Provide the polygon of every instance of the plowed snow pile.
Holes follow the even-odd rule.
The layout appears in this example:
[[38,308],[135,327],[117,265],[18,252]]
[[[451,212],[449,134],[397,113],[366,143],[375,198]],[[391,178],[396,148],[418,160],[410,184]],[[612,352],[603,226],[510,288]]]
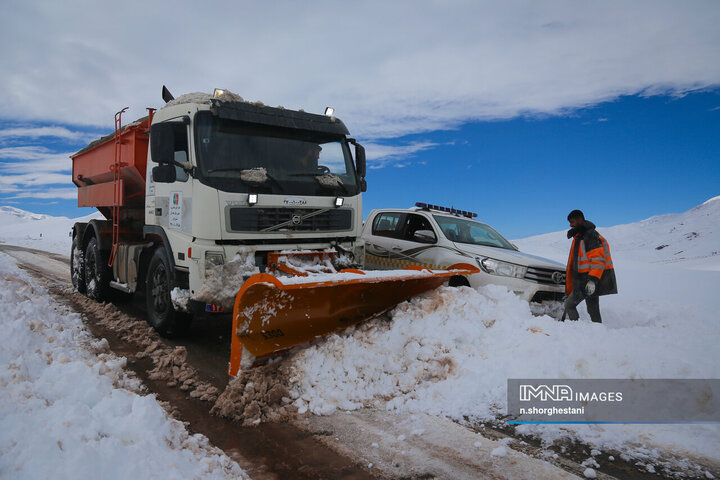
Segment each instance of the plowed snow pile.
[[0,302],[4,309],[0,320],[4,339],[0,346],[0,456],[0,478],[40,478],[246,478],[240,468],[219,450],[211,446],[203,435],[189,435],[181,422],[169,418],[154,396],[140,394],[142,385],[123,370],[126,360],[110,353],[106,340],[96,340],[84,329],[80,315],[55,304],[46,291],[15,266],[7,255],[0,253]]
[[[502,287],[491,286],[479,289],[442,287],[398,306],[390,315],[392,320],[368,322],[347,333],[335,335],[294,355],[290,380],[291,392],[300,413],[329,414],[336,410],[352,410],[367,406],[403,412],[425,412],[461,420],[465,417],[478,421],[488,420],[505,413],[507,378],[717,378],[720,374],[720,362],[715,354],[720,337],[720,329],[715,312],[678,306],[663,301],[630,303],[604,308],[605,324],[592,324],[585,317],[579,322],[561,323],[547,316],[533,317],[528,305]],[[549,442],[559,437],[571,435],[599,446],[625,449],[634,442],[636,452],[641,438],[652,444],[668,444],[717,458],[716,446],[720,443],[720,426],[563,425],[559,426],[523,426],[520,431],[536,433]]]

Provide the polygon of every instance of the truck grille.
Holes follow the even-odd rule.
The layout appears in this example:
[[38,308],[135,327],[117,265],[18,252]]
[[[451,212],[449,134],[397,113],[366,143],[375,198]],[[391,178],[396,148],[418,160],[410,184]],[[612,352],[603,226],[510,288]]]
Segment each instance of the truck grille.
[[[230,230],[238,232],[258,232],[268,229],[267,233],[287,231],[305,232],[318,231],[333,231],[350,230],[352,226],[352,209],[298,209],[276,208],[231,208],[229,212]],[[286,225],[278,227],[281,223]]]
[[542,284],[553,285],[565,285],[565,278],[566,274],[564,270],[553,269],[534,267],[528,267],[525,279]]

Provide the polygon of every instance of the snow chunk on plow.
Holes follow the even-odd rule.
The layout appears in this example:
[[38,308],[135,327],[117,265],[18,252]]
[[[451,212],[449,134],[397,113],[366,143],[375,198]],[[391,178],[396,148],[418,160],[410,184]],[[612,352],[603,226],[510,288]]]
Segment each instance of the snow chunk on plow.
[[413,296],[438,287],[454,276],[466,276],[478,272],[477,267],[467,264],[455,264],[444,270],[430,270],[419,267],[409,267],[404,270],[367,272],[353,269],[348,269],[335,273],[308,276],[278,277],[264,273],[254,275],[247,280],[237,294],[233,314],[233,329],[229,375],[236,376],[239,371],[243,350],[255,357],[263,357],[313,340],[375,317]]

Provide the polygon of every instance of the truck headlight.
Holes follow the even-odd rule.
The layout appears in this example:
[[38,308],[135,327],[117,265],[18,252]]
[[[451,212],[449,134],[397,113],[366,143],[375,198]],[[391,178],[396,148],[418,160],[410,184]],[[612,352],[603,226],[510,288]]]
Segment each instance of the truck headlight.
[[214,252],[208,251],[205,255],[205,266],[206,270],[214,266],[219,266],[224,264],[224,254],[220,252]]
[[502,276],[506,276],[518,278],[524,278],[527,271],[527,267],[498,260],[486,257],[484,258],[476,257],[476,261],[483,271],[490,274]]

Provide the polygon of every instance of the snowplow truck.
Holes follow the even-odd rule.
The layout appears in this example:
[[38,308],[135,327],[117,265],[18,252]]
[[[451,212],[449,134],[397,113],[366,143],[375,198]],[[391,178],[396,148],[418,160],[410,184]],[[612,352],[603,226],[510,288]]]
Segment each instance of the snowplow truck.
[[246,102],[230,92],[216,90],[214,94],[187,94],[176,99],[163,87],[165,106],[157,111],[148,107],[148,116],[123,126],[121,110],[115,116],[115,131],[72,155],[72,180],[78,188],[78,207],[95,207],[106,217],[72,226],[71,275],[75,289],[100,302],[144,291],[148,322],[164,336],[186,329],[194,312],[234,312],[229,374],[236,375],[241,365],[326,335],[380,314],[413,295],[436,287],[456,276],[469,275],[478,269],[465,264],[434,271],[415,267],[400,271],[363,271],[362,194],[366,189],[365,149],[351,137],[343,122],[328,112],[322,115]]

